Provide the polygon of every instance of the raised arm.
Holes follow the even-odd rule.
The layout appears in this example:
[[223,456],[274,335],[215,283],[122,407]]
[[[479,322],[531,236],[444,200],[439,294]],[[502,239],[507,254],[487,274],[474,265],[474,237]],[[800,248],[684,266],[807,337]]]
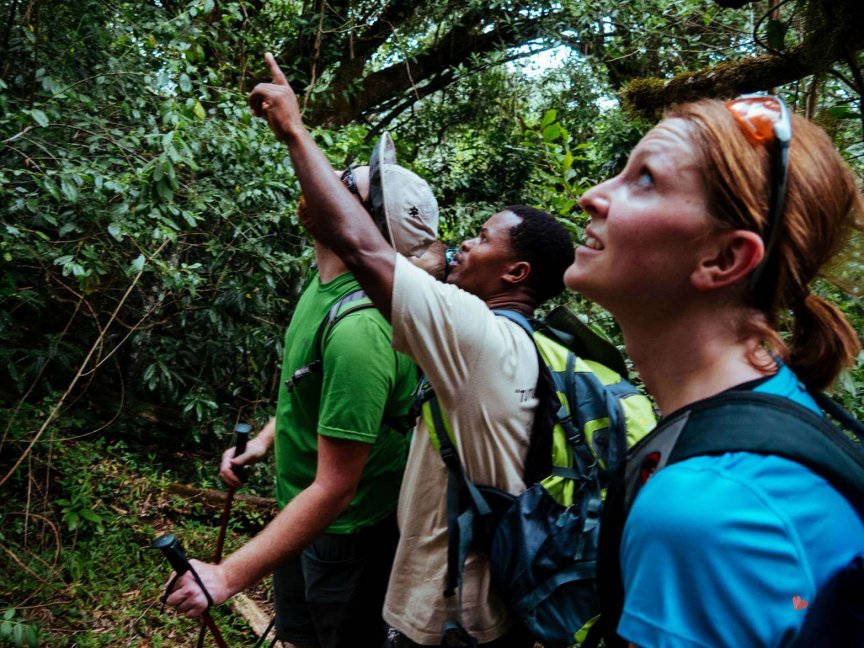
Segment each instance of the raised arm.
[[272,55],[268,52],[265,57],[273,82],[257,84],[249,96],[250,105],[254,115],[265,118],[277,138],[288,146],[293,165],[308,205],[315,205],[314,209],[307,208],[302,215],[304,225],[315,238],[340,257],[359,282],[381,313],[390,321],[392,288],[396,252],[391,248],[362,207],[342,184],[334,173],[330,164],[313,140],[302,121],[296,97]]

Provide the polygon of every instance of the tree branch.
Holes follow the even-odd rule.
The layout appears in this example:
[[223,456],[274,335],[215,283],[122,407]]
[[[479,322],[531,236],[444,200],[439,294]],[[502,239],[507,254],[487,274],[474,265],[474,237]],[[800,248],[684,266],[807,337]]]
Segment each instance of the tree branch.
[[[441,82],[447,78],[443,73],[449,68],[467,64],[471,70],[480,66],[470,64],[472,57],[506,49],[542,36],[549,19],[554,20],[558,15],[533,17],[499,22],[494,29],[484,32],[479,27],[490,17],[472,12],[455,25],[434,45],[410,60],[397,63],[368,75],[357,85],[356,76],[342,77],[334,83],[329,94],[330,103],[313,105],[308,118],[311,123],[325,123],[331,127],[343,125],[363,115],[380,109],[390,99],[410,90],[419,98],[446,85]],[[425,82],[435,79],[435,87],[427,91]]]
[[[826,72],[825,59],[808,56],[808,44],[804,43],[781,55],[768,54],[681,75],[669,80],[655,78],[634,80],[625,85],[620,94],[624,104],[636,112],[651,116],[667,105],[689,101],[704,97],[730,97],[786,84],[810,75]],[[848,44],[849,51],[856,52],[864,47],[864,32],[858,31]]]

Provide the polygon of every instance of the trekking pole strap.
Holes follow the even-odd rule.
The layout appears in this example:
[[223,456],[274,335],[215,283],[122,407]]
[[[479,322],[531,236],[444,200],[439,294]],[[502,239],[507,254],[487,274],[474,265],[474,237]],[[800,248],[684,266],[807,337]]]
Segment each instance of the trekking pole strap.
[[163,612],[168,597],[173,590],[178,579],[189,570],[192,574],[194,579],[204,594],[208,604],[208,608],[201,615],[202,620],[212,633],[215,642],[219,648],[227,648],[227,645],[218,628],[209,613],[209,608],[214,606],[213,599],[197,573],[190,563],[179,541],[171,534],[167,534],[156,539],[150,547],[160,549],[175,571],[174,577],[170,580],[162,597],[160,613]]

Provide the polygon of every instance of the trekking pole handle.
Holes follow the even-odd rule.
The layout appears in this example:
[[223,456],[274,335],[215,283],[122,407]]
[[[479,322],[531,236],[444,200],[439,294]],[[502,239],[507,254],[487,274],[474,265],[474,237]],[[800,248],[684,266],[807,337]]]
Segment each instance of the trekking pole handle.
[[[197,575],[192,568],[180,542],[176,539],[174,535],[169,533],[157,538],[152,542],[151,548],[160,549],[175,571],[175,575],[170,582],[162,599],[162,605],[164,609],[165,602],[178,578],[190,570],[195,575],[196,580],[207,598],[208,608],[213,604],[212,598]],[[201,616],[203,622],[211,631],[214,641],[219,648],[227,648],[227,644],[218,628],[209,613],[209,609],[205,609]]]
[[242,454],[246,451],[247,443],[251,429],[251,425],[244,423],[239,423],[235,426],[236,446],[235,456]]
[[185,553],[179,540],[177,540],[173,534],[168,533],[155,539],[151,544],[151,548],[160,549],[178,576],[182,575],[191,569],[190,563]]
[[[238,423],[235,427],[235,435],[236,439],[234,456],[236,457],[242,454],[246,451],[248,439],[251,431],[251,425],[244,423]],[[243,468],[239,466],[232,467],[232,471],[241,480],[245,481],[246,476]]]

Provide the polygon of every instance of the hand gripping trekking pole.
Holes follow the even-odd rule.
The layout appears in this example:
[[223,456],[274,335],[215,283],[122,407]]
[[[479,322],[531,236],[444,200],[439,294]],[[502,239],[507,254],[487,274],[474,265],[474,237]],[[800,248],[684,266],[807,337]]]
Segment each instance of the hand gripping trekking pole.
[[[179,541],[171,534],[166,534],[153,541],[151,547],[161,550],[175,572],[175,576],[170,580],[162,599],[163,609],[166,600],[175,586],[177,580],[188,571],[191,571],[198,584],[207,598],[208,606],[212,606],[212,598],[198,575],[192,567]],[[210,614],[208,609],[203,612],[201,617],[204,624],[211,632],[218,648],[228,648],[226,643]]]
[[[227,492],[220,522],[220,528],[213,557],[213,562],[217,564],[221,562],[228,523],[236,489],[231,486]],[[245,452],[250,431],[251,431],[251,425],[244,423],[238,423],[235,427],[235,435],[236,439],[234,456],[237,457]],[[202,623],[196,645],[199,648],[203,646],[205,630],[205,625]],[[241,467],[235,467],[231,469],[239,479],[244,479],[243,470]]]
[[[229,517],[236,489],[232,487],[227,492],[226,498],[220,523],[220,529],[213,558],[213,562],[218,564],[221,560]],[[238,423],[235,428],[236,441],[235,448],[235,458],[245,452],[250,431],[251,431],[251,425],[244,423]],[[244,471],[242,467],[234,467],[232,469],[236,476],[242,480],[245,479]]]

